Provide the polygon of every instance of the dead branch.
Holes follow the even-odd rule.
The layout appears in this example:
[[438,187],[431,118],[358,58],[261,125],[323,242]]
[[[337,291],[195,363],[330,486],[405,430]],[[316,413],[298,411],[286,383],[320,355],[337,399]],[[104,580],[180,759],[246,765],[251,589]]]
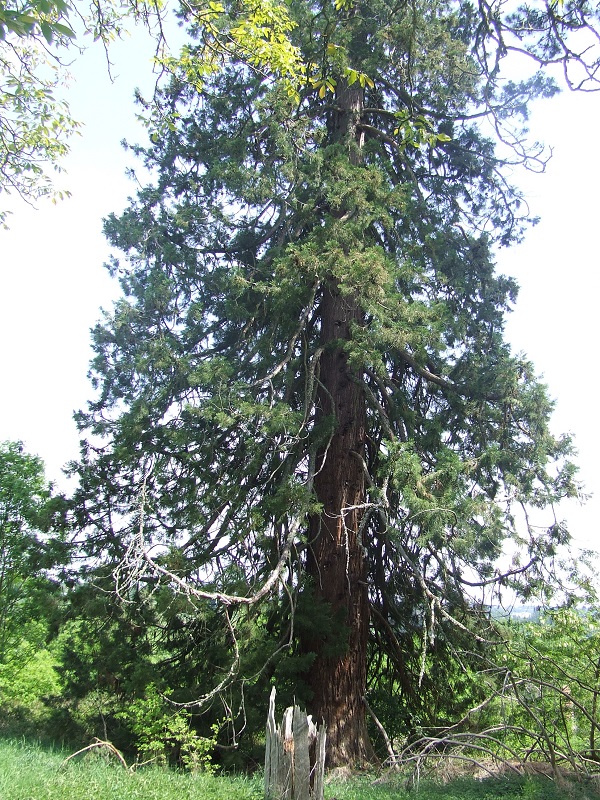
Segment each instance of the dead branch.
[[385,742],[389,756],[392,769],[399,770],[399,766],[395,762],[396,755],[391,741],[384,727],[376,715],[365,697],[363,696],[363,701],[368,712],[381,734]]
[[61,768],[67,764],[72,759],[84,753],[97,749],[104,749],[111,755],[117,758],[117,759],[125,769],[129,768],[122,754],[111,742],[102,740],[96,737],[91,744],[66,757],[61,764]]

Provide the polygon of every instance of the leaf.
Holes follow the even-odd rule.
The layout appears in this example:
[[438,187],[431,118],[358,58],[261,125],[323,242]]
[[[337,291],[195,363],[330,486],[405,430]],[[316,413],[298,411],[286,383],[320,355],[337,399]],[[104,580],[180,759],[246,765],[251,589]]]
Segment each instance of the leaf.
[[53,40],[54,36],[54,31],[52,26],[44,21],[40,21],[40,27],[42,34],[48,43],[51,44]]
[[71,28],[67,26],[60,23],[55,23],[53,27],[56,33],[62,36],[69,38],[74,38],[76,34]]

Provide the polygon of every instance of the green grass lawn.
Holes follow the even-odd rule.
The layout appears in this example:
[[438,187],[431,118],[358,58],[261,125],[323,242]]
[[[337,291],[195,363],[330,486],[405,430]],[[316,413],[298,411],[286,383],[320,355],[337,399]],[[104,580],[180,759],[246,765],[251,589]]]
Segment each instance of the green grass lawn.
[[260,780],[237,777],[220,778],[202,774],[190,775],[166,769],[147,767],[132,773],[117,763],[107,763],[102,756],[92,755],[72,760],[63,766],[65,754],[24,743],[0,742],[0,800],[262,800],[262,788]]
[[[147,767],[132,773],[116,763],[107,763],[102,756],[96,755],[74,759],[64,764],[65,754],[28,743],[0,740],[0,800],[263,800],[262,782],[260,777],[192,775],[166,769]],[[598,796],[580,787],[570,795],[545,779],[541,780],[502,778],[481,781],[462,779],[443,785],[423,782],[417,791],[410,791],[399,782],[374,783],[370,775],[348,781],[329,783],[326,789],[325,800],[423,800],[560,800],[570,797],[579,800],[597,800]]]

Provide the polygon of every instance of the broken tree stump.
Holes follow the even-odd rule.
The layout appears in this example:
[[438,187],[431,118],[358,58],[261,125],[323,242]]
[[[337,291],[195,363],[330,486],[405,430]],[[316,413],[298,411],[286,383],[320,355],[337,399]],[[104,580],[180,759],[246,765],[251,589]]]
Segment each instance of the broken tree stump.
[[326,733],[324,725],[317,727],[309,716],[297,706],[287,708],[283,716],[282,724],[277,726],[275,720],[275,701],[276,691],[274,686],[270,697],[266,736],[265,767],[265,800],[323,800]]

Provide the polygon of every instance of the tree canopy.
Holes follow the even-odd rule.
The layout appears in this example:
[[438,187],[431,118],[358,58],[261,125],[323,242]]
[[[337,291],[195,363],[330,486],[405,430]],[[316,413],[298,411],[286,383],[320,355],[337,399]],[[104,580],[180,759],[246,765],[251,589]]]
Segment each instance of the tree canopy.
[[[0,193],[16,192],[29,202],[45,196],[62,197],[66,194],[54,188],[49,170],[62,171],[61,162],[69,149],[69,139],[80,126],[71,115],[64,84],[67,76],[65,61],[72,62],[74,50],[83,48],[83,35],[88,34],[105,46],[109,70],[109,44],[132,24],[143,24],[156,41],[157,83],[161,75],[177,68],[196,86],[230,59],[241,59],[263,75],[277,78],[295,98],[304,82],[308,81],[322,93],[334,89],[322,69],[323,62],[306,60],[293,32],[297,22],[286,3],[275,0],[247,0],[233,4],[215,2],[168,4],[161,0],[144,2],[118,3],[108,0],[89,4],[68,0],[4,0],[0,5]],[[598,58],[589,56],[595,42],[594,9],[585,2],[544,2],[506,13],[502,3],[482,4],[471,12],[478,15],[479,59],[487,72],[497,72],[501,60],[511,52],[532,55],[542,66],[561,65],[569,87],[590,90],[596,82]],[[169,9],[193,26],[197,42],[192,57],[186,47],[177,58],[169,52],[165,30]],[[368,76],[347,65],[349,80],[368,80]],[[334,5],[339,13],[351,7],[341,0]],[[423,138],[425,127],[417,125],[418,135]],[[6,218],[6,211],[1,211],[0,221]]]
[[[163,633],[182,643],[182,661],[202,664],[193,699],[203,708],[219,695],[228,711],[273,679],[307,703],[329,728],[329,764],[355,763],[371,758],[365,697],[384,715],[387,696],[400,697],[413,722],[457,674],[451,656],[463,637],[472,652],[494,636],[486,617],[485,593],[508,587],[524,596],[544,590],[548,570],[568,533],[551,511],[555,502],[577,493],[569,439],[550,433],[551,402],[528,360],[512,354],[503,336],[504,319],[518,292],[514,281],[494,272],[493,248],[518,242],[528,221],[528,209],[506,175],[508,165],[541,166],[544,155],[524,142],[528,103],[558,91],[545,66],[561,63],[571,81],[584,88],[596,79],[597,51],[588,49],[595,13],[583,3],[540,4],[505,12],[503,4],[340,0],[315,3],[291,0],[289,37],[307,71],[297,95],[274,73],[253,69],[243,54],[231,52],[219,71],[193,78],[207,46],[202,27],[192,22],[189,39],[149,114],[150,146],[134,148],[154,177],[123,214],[106,220],[106,235],[119,252],[109,267],[122,283],[123,297],[93,333],[92,379],[98,395],[77,418],[85,438],[79,463],[78,524],[87,530],[86,552],[113,566],[122,598],[134,597],[164,614]],[[503,60],[512,50],[527,55],[534,68],[521,79],[503,79]],[[541,529],[529,522],[528,508],[549,509],[548,523]],[[508,545],[515,554],[511,566],[501,570],[498,559]]]
[[[107,68],[110,72],[110,44],[134,25],[143,25],[156,42],[156,80],[175,63],[169,51],[166,33],[169,11],[178,12],[179,4],[169,6],[161,0],[122,3],[104,0],[87,4],[71,0],[33,0],[29,2],[3,0],[0,4],[0,194],[15,192],[30,202],[45,196],[62,198],[66,194],[54,188],[49,171],[62,171],[61,161],[69,149],[69,138],[80,128],[70,111],[66,87],[68,68],[78,50],[83,50],[86,34],[103,44],[107,56]],[[303,71],[298,52],[287,36],[292,25],[285,6],[272,0],[252,0],[238,4],[235,15],[226,17],[221,3],[184,4],[181,12],[201,30],[204,46],[202,54],[197,52],[193,68],[195,82],[218,69],[221,63],[233,54],[243,57],[257,69],[265,69],[284,80],[292,94]],[[0,222],[6,218],[6,211],[0,211]]]
[[[44,466],[40,458],[26,453],[21,442],[2,442],[0,446],[0,667],[4,664],[12,640],[21,636],[24,624],[39,616],[31,610],[44,604],[49,595],[48,571],[64,560],[66,552],[60,536],[64,508],[61,498],[52,496],[52,488],[45,479]],[[47,535],[52,528],[54,535]]]

